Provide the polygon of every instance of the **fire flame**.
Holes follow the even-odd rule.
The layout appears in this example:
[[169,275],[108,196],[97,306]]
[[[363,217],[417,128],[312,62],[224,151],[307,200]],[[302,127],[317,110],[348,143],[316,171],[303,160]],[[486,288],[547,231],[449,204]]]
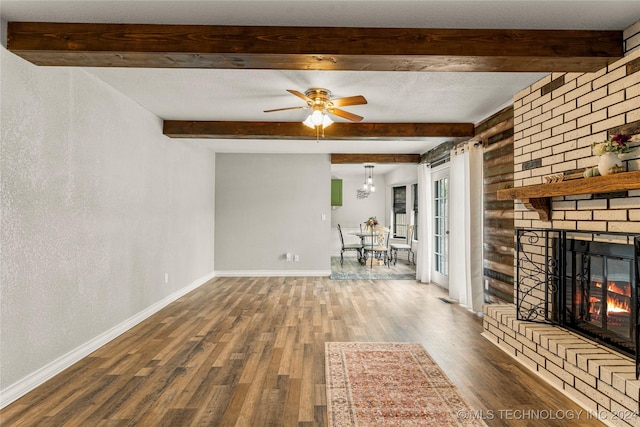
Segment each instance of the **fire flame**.
[[628,302],[621,302],[609,296],[607,298],[607,313],[631,313],[631,308]]
[[[608,295],[607,300],[607,313],[631,313],[631,308],[628,300],[626,301],[619,301],[618,299]],[[631,297],[631,284],[628,284],[621,289],[615,282],[607,282],[607,288],[608,292],[627,297]]]
[[614,292],[614,293],[628,297],[631,297],[631,288],[630,284],[626,286],[623,287],[625,288],[619,288],[615,282],[608,282],[608,285],[607,290],[610,292]]
[[[627,314],[631,313],[630,301],[621,301],[613,296],[607,294],[607,314],[614,313],[623,313]],[[631,285],[629,284],[621,288],[614,282],[607,282],[607,291],[614,294],[624,297],[631,297]],[[592,314],[600,314],[600,309],[594,305],[601,303],[601,299],[596,297],[590,296],[589,299]],[[595,288],[602,288],[602,283],[596,281]]]

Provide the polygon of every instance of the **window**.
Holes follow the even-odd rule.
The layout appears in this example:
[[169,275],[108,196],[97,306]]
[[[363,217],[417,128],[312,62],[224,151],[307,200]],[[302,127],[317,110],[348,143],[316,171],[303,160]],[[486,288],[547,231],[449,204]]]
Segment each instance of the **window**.
[[407,223],[406,212],[406,186],[400,187],[393,187],[393,238],[406,238]]
[[413,240],[418,240],[418,188],[418,184],[413,184],[412,186],[413,200],[413,221],[414,227]]

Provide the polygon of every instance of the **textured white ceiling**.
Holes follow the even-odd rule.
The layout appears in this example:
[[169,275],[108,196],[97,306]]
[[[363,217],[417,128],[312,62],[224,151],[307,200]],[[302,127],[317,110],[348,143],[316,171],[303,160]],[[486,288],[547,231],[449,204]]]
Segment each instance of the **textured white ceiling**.
[[[262,110],[302,105],[301,101],[285,91],[291,88],[303,92],[312,86],[330,89],[335,97],[364,95],[369,104],[344,108],[364,117],[366,122],[478,122],[509,104],[513,94],[543,77],[540,73],[437,73],[391,72],[150,69],[91,68],[86,70],[162,118],[192,120],[295,121],[304,119],[304,111],[289,111],[266,114]],[[640,1],[325,1],[320,0],[296,1],[57,1],[1,0],[0,9],[2,19],[8,21],[94,22],[233,25],[334,26],[456,28],[590,29],[622,30],[640,19]],[[446,139],[430,138],[423,141],[334,141],[198,140],[203,144],[219,152],[374,153],[423,153]]]

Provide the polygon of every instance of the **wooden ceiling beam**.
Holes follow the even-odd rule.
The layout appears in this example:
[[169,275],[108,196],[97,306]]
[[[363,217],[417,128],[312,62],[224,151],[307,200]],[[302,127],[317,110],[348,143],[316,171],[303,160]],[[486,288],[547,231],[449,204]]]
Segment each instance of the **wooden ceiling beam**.
[[[299,122],[254,122],[232,121],[195,121],[165,120],[163,126],[163,134],[173,138],[232,139],[286,139],[315,140],[317,136],[316,131],[308,128]],[[431,137],[467,138],[474,136],[474,124],[470,123],[341,123],[334,123],[324,130],[324,139],[333,140],[413,140]]]
[[598,70],[623,56],[623,31],[560,30],[380,28],[183,25],[20,22],[8,22],[7,46],[10,51],[38,65],[54,66],[254,69],[385,71],[571,72],[590,72]]
[[385,163],[413,163],[415,164],[420,163],[421,158],[420,154],[353,154],[331,153],[331,164],[349,164],[372,163],[376,163],[380,164]]

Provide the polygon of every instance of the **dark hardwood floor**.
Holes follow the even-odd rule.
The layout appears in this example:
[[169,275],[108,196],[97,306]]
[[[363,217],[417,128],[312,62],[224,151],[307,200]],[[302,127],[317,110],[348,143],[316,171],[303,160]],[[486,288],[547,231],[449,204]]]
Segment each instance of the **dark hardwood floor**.
[[480,335],[482,331],[481,319],[455,304],[447,304],[438,298],[446,296],[439,287],[408,280],[333,280],[317,277],[274,277],[268,278],[216,278],[162,310],[1,411],[0,423],[3,427],[14,426],[323,426],[327,424],[325,391],[324,343],[328,341],[401,341],[422,343],[473,407],[494,414],[485,421],[490,426],[603,426],[600,422],[588,419],[539,421],[518,419],[516,411],[540,410],[559,411],[581,411],[578,406],[548,385]]

